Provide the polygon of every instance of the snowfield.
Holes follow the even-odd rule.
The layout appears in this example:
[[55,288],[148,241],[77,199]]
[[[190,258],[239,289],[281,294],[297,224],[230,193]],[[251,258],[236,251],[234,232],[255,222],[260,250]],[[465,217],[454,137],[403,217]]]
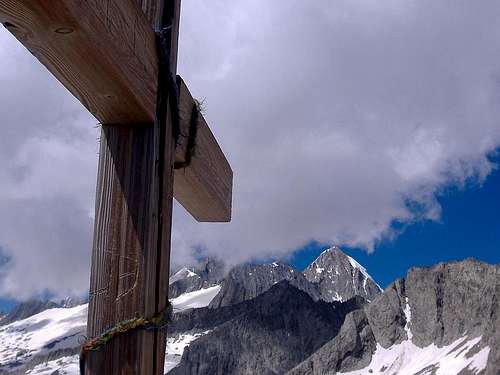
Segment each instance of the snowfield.
[[477,374],[481,371],[486,368],[490,347],[485,347],[479,350],[481,336],[471,339],[464,337],[457,340],[448,346],[438,347],[433,344],[423,348],[418,347],[408,340],[386,349],[378,345],[371,362],[368,366],[360,370],[344,373],[342,375],[446,375],[458,374],[462,369],[468,369],[473,373]]
[[21,321],[15,322],[0,328],[0,370],[12,370],[16,369],[15,364],[24,364],[35,356],[49,356],[51,352],[62,349],[71,349],[79,347],[84,340],[84,336],[86,332],[87,309],[87,305],[83,305],[72,308],[56,308],[47,310]]
[[177,312],[193,308],[200,308],[208,306],[210,303],[219,292],[221,288],[221,285],[215,286],[188,293],[185,293],[174,299],[170,300],[173,306],[173,311]]
[[[57,370],[57,374],[79,375],[78,360],[78,355],[71,355],[55,359],[51,359],[51,353],[62,350],[67,349],[69,354],[81,345],[85,339],[88,304],[69,308],[56,308],[47,310],[26,319],[0,327],[0,373],[14,371],[24,364],[38,357],[41,363],[25,373],[31,375],[48,375]],[[170,301],[175,312],[196,308],[206,307],[220,290],[220,285],[184,294]],[[176,366],[179,362],[185,347],[204,333],[191,334],[187,334],[171,338],[167,341],[166,362],[168,371]]]
[[378,285],[367,271],[366,268],[356,261],[356,260],[349,256],[347,256],[347,258],[352,267],[359,270],[363,275],[364,277],[364,284],[365,294],[366,292],[366,283],[369,278],[373,281],[380,291],[384,290]]
[[[70,308],[56,308],[47,310],[23,320],[0,327],[0,374],[18,371],[26,364],[31,368],[24,373],[30,375],[79,375],[79,357],[76,353],[85,339],[88,306],[86,304]],[[438,347],[433,344],[423,348],[416,346],[412,341],[412,310],[407,297],[404,308],[406,340],[387,349],[378,344],[369,364],[363,369],[342,373],[344,375],[455,375],[466,369],[471,374],[479,374],[486,368],[490,348],[482,343],[481,337],[463,336],[446,346]],[[195,340],[211,332],[209,331],[194,330],[167,337],[165,363],[165,374],[179,364],[185,349]],[[214,286],[183,294],[171,300],[174,312],[179,312],[208,306],[221,289],[220,285]],[[176,279],[198,276],[188,269],[182,269],[172,277]],[[365,269],[350,257],[349,262],[363,274],[366,280],[369,276]],[[316,273],[324,272],[323,268],[317,267]]]
[[184,279],[192,277],[198,277],[198,275],[192,271],[184,267],[184,268],[181,269],[172,276],[169,279],[169,284],[172,284],[177,281],[181,279]]
[[193,341],[202,336],[210,333],[210,330],[204,332],[192,334],[186,333],[187,334],[182,334],[177,337],[171,337],[167,338],[167,344],[165,360],[165,366],[164,370],[166,374],[172,369],[177,366],[180,362],[185,348]]
[[408,339],[387,349],[378,344],[375,352],[369,365],[360,370],[344,373],[342,375],[448,375],[457,374],[466,369],[475,374],[486,368],[490,347],[481,347],[481,337],[469,339],[466,335],[447,346],[438,347],[434,344],[421,348],[412,343],[411,320],[411,308],[407,297],[404,311],[406,322],[405,328]]
[[80,375],[79,366],[79,355],[73,355],[75,356],[62,357],[58,359],[54,360],[47,361],[35,366],[34,368],[26,372],[27,375],[55,375],[53,374],[62,375]]

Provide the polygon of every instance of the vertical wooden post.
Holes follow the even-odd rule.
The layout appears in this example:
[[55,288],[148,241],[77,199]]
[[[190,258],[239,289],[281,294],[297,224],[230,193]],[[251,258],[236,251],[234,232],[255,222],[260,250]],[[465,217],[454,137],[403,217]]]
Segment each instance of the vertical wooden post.
[[[167,115],[166,127],[162,129],[159,124],[103,125],[102,131],[97,184],[95,222],[91,274],[88,323],[88,338],[94,338],[117,323],[138,316],[151,317],[164,309],[168,302],[168,289],[173,188],[173,165],[175,146],[172,130],[171,111],[169,107]],[[166,338],[165,332],[143,330],[124,334],[114,339],[100,349],[89,353],[86,359],[86,374],[150,374],[159,375],[163,373]],[[137,0],[155,28],[161,23],[173,26],[169,29],[171,34],[170,65],[172,74],[176,73],[180,4],[180,0],[143,0]]]

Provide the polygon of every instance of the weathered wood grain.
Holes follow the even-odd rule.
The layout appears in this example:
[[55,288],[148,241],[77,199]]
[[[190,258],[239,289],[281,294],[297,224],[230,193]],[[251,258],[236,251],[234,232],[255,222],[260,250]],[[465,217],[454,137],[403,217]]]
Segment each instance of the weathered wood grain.
[[[208,126],[201,112],[198,117],[198,128],[196,138],[195,152],[188,167],[174,170],[174,194],[176,198],[197,221],[204,222],[227,222],[231,220],[233,172],[225,156]],[[187,141],[189,136],[192,110],[194,101],[184,81],[178,79],[180,90],[180,122],[181,134],[176,151],[176,163],[185,161]]]
[[161,20],[163,13],[163,3],[156,0],[136,0],[138,4],[141,8],[153,27],[153,29],[158,30],[161,25]]
[[[149,275],[148,285],[156,285],[147,289],[147,298],[155,301],[155,314],[165,309],[168,303],[170,259],[172,216],[173,200],[174,173],[173,168],[176,146],[172,126],[172,109],[169,105],[167,113],[167,126],[163,129],[155,124],[156,137],[157,141],[156,146],[158,158],[156,163],[155,196],[157,216],[155,230],[149,234],[156,240],[157,254],[156,259],[151,258],[151,262],[156,266],[156,276]],[[161,12],[161,28],[170,25],[170,51],[169,64],[172,76],[176,75],[178,56],[178,47],[180,20],[181,0],[156,0],[157,4],[162,4],[155,9]],[[160,331],[155,335],[153,364],[154,368],[153,373],[163,374],[166,343],[166,331]],[[154,23],[155,16],[150,20]],[[151,2],[152,0],[142,0]]]
[[[170,247],[173,192],[173,168],[175,145],[172,129],[171,109],[168,107],[166,126],[158,122],[140,127],[133,124],[103,125],[102,131],[96,202],[96,211],[89,305],[88,337],[95,337],[118,322],[137,316],[151,317],[164,310],[168,302],[168,286],[170,259]],[[151,374],[158,375],[163,374],[166,339],[166,331],[140,331],[120,336],[101,349],[88,355],[86,374]],[[176,61],[180,4],[180,0],[169,0],[164,16],[170,18],[174,25],[171,30],[170,44],[176,47],[170,61]],[[175,74],[176,64],[171,63],[171,70]],[[153,11],[152,22],[156,19]],[[163,8],[158,5],[157,12]]]
[[41,61],[56,78],[61,81],[102,124],[131,124],[152,123],[154,116],[158,65],[156,51],[155,34],[148,20],[135,0],[0,0],[0,21],[37,59]]
[[[120,321],[132,318],[137,315],[145,316],[156,309],[156,301],[149,298],[146,288],[155,286],[147,285],[148,274],[156,275],[156,267],[153,263],[157,257],[156,243],[151,235],[156,226],[153,183],[155,171],[155,132],[153,126],[146,127],[126,126],[103,126],[102,131],[96,201],[96,210],[89,300],[88,337],[96,337]],[[150,374],[154,357],[155,332],[133,332],[117,338],[99,350],[88,354],[86,362],[86,374]]]
[[[162,2],[157,0],[0,0],[0,20],[82,103],[102,124],[139,125],[152,124],[154,119],[158,66],[155,38],[152,26],[159,27],[163,12]],[[174,196],[198,221],[230,221],[232,173],[227,162],[203,119],[197,145],[198,152],[192,166],[175,174]],[[170,60],[174,67],[177,63],[177,38],[172,43]],[[181,96],[182,107],[190,106],[191,96],[184,85],[184,92]],[[202,161],[201,155],[209,157],[209,161]]]
[[[96,199],[96,208],[89,305],[88,337],[92,338],[121,321],[137,316],[151,317],[167,307],[170,254],[170,240],[173,194],[199,221],[230,221],[232,172],[204,119],[200,116],[195,156],[190,165],[174,174],[175,143],[172,130],[172,107],[168,109],[166,127],[155,121],[158,63],[154,28],[167,26],[170,33],[170,64],[172,76],[176,71],[179,24],[180,0],[67,0],[0,0],[0,21],[10,31],[62,82],[103,125]],[[105,347],[88,355],[86,374],[163,374],[166,332],[140,331],[120,336]],[[181,89],[181,113],[192,107],[193,99],[183,83]],[[189,129],[189,120],[182,115],[181,129]],[[185,147],[181,144],[177,157],[183,159]]]

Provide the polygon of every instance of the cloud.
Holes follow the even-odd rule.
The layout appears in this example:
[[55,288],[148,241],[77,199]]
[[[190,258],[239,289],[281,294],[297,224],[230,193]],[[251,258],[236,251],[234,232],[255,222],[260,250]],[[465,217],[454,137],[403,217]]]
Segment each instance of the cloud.
[[[500,145],[500,49],[496,48],[500,27],[495,17],[500,7],[497,1],[474,3],[464,1],[352,0],[304,2],[299,0],[253,1],[214,1],[207,2],[183,1],[179,68],[195,97],[206,99],[206,117],[234,169],[233,221],[229,224],[198,224],[177,204],[174,209],[173,264],[189,262],[199,253],[222,256],[230,264],[260,257],[283,257],[311,240],[364,247],[371,252],[377,242],[397,235],[390,224],[440,218],[440,208],[435,196],[450,185],[464,187],[470,182],[482,183],[494,167],[487,157]],[[62,294],[87,288],[96,158],[95,122],[3,29],[0,33],[0,107],[2,136],[0,140],[0,246],[11,259],[3,268],[0,293],[34,294],[46,289]]]
[[22,299],[47,292],[53,293],[57,296],[77,295],[88,289],[92,222],[97,150],[97,131],[93,126],[97,122],[82,109],[79,103],[65,92],[64,88],[5,30],[1,28],[0,35],[0,240],[1,251],[8,261],[0,267],[0,295]]
[[216,1],[208,3],[184,2],[183,30],[180,57],[181,71],[197,96],[206,97],[207,117],[231,162],[235,173],[233,222],[229,225],[195,223],[180,209],[176,209],[174,255],[183,261],[193,245],[200,245],[207,251],[237,262],[254,257],[283,256],[312,239],[373,249],[377,242],[397,235],[390,225],[395,220],[408,223],[424,219],[439,220],[440,208],[435,196],[447,185],[465,186],[468,181],[481,183],[494,167],[486,156],[500,144],[499,90],[500,50],[495,47],[500,30],[495,18],[500,6],[498,2],[490,1],[475,4],[459,1],[326,1],[308,2],[279,0],[274,2]]

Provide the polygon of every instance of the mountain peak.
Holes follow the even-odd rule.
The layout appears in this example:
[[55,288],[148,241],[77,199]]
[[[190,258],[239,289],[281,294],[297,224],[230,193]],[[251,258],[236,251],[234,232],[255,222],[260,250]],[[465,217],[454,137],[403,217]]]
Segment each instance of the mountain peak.
[[279,262],[264,264],[243,264],[232,268],[223,282],[221,291],[211,303],[211,307],[220,307],[235,304],[255,297],[269,289],[274,285],[283,280],[287,280],[297,288],[306,292],[315,300],[320,299],[315,287],[308,282],[302,273],[289,265]]
[[192,277],[199,277],[196,273],[192,271],[185,267],[183,267],[172,276],[171,276],[169,280],[169,284],[172,284],[182,279],[184,279]]
[[337,246],[333,246],[323,252],[305,269],[304,274],[309,281],[317,285],[320,291],[322,299],[328,302],[339,301],[345,301],[358,294],[368,300],[372,300],[375,296],[381,292],[381,288],[377,285],[364,267],[354,259],[346,254]]

